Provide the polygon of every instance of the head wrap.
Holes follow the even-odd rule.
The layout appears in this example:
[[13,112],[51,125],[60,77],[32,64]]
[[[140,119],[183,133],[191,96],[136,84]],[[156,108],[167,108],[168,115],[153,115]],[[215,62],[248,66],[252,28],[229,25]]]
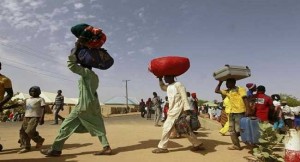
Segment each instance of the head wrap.
[[246,86],[248,89],[252,89],[257,86],[255,85],[257,84],[251,83],[247,83]]
[[86,24],[82,23],[84,24],[79,24],[74,26],[71,28],[71,32],[78,38],[80,37],[82,33],[85,29],[86,28],[90,25]]

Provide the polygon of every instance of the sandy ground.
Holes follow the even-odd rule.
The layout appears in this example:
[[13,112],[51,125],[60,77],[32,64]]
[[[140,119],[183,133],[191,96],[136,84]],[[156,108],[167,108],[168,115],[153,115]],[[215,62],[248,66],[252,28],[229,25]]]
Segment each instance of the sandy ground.
[[[249,153],[249,149],[245,148],[240,151],[230,151],[226,149],[230,144],[230,136],[221,136],[218,132],[220,125],[214,121],[207,119],[201,121],[204,128],[199,129],[197,136],[204,144],[206,150],[196,153],[189,150],[191,146],[186,138],[175,139],[171,139],[169,143],[169,148],[170,152],[166,154],[154,154],[151,152],[157,145],[161,136],[162,128],[160,127],[154,127],[153,121],[142,118],[135,114],[133,115],[125,115],[105,118],[105,122],[107,131],[107,135],[113,150],[113,155],[109,156],[94,156],[92,153],[101,149],[102,147],[97,138],[92,137],[88,134],[74,134],[66,141],[62,156],[58,157],[46,157],[33,147],[32,146],[32,151],[27,153],[21,154],[16,153],[20,150],[18,142],[18,131],[21,125],[21,122],[16,122],[0,123],[0,142],[4,147],[2,152],[0,152],[0,161],[11,162],[82,162],[86,161],[91,162],[101,161],[118,162],[165,162],[169,161],[174,162],[215,162],[219,161],[224,162],[241,162],[248,161],[243,158],[245,156],[252,156]],[[44,125],[38,126],[38,130],[42,136],[46,139],[43,148],[47,148],[50,147],[56,135],[60,125],[50,125],[51,121],[47,121]],[[32,141],[33,146],[35,145]]]

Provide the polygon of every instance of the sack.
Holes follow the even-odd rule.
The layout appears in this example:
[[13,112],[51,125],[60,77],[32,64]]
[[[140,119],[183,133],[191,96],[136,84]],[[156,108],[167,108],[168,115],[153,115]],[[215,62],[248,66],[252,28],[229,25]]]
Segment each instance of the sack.
[[78,62],[78,63],[96,68],[103,70],[107,70],[108,69],[114,64],[114,60],[109,54],[106,49],[102,48],[91,48],[93,49],[85,48],[80,48],[76,54]]
[[175,128],[177,132],[179,135],[182,134],[190,134],[191,132],[190,124],[186,119],[186,115],[182,114],[183,115],[180,115],[178,119],[175,122]]
[[78,38],[81,43],[90,48],[100,48],[104,44],[106,40],[106,36],[102,31],[100,28],[96,28],[87,24],[79,24],[77,25],[76,25],[71,28],[71,32]]
[[166,75],[178,76],[183,74],[184,73],[189,69],[190,65],[189,59],[184,57],[174,56],[165,56],[167,57],[162,57],[154,59],[149,63],[148,70],[158,77],[162,77]]
[[191,130],[194,131],[198,130],[201,126],[200,122],[198,118],[197,114],[193,115],[191,115],[190,118],[190,122]]

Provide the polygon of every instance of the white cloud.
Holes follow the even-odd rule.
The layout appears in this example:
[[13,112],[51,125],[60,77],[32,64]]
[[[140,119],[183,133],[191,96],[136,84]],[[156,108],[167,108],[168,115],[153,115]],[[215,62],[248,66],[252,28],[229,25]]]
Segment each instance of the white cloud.
[[140,20],[142,20],[143,23],[146,23],[146,20],[144,12],[145,14],[145,8],[143,7],[139,9],[134,12],[135,16],[136,14],[137,16]]
[[105,8],[101,5],[97,4],[93,4],[91,7],[92,9],[96,9],[103,10]]
[[79,13],[74,17],[81,20],[83,20],[95,18],[95,16],[91,15],[86,15]]
[[148,46],[149,47],[146,47],[140,50],[142,54],[147,55],[152,55],[154,53],[154,49],[153,48]]
[[74,5],[75,9],[80,9],[84,7],[85,6],[81,3],[75,3]]
[[135,51],[128,51],[127,53],[128,55],[132,55],[136,53]]
[[58,15],[60,15],[65,14],[69,12],[69,9],[68,8],[63,6],[64,7],[56,8],[51,12],[53,13],[49,13],[43,14],[46,16],[52,19],[54,17]]
[[135,36],[131,36],[133,37],[128,37],[126,41],[128,42],[132,42],[135,38]]

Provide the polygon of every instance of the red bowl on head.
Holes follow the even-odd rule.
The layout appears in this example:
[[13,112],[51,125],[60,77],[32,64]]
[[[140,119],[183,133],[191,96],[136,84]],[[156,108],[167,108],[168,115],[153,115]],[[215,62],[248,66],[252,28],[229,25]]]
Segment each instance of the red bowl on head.
[[161,57],[153,59],[149,64],[148,69],[151,72],[156,76],[158,77],[162,77],[166,75],[178,76],[183,74],[184,73],[189,69],[190,65],[189,59],[185,57],[175,56],[164,56],[166,57]]

